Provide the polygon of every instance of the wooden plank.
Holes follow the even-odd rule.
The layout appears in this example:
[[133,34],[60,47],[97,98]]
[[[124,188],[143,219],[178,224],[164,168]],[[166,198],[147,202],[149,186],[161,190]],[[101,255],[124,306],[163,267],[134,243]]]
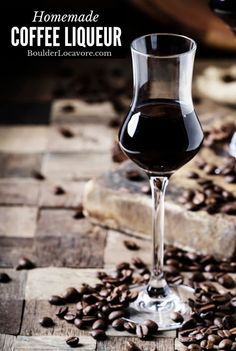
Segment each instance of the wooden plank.
[[98,342],[97,347],[97,351],[109,351],[114,350],[127,351],[127,341],[131,341],[135,343],[141,350],[146,351],[146,350],[151,351],[174,351],[174,340],[170,338],[159,338],[155,340],[151,341],[143,341],[133,337],[110,337],[107,341]]
[[0,152],[13,153],[37,153],[45,151],[48,139],[48,127],[36,126],[12,126],[10,127],[0,127]]
[[15,351],[15,345],[16,337],[12,335],[10,335],[0,334],[0,350],[3,351]]
[[12,207],[0,207],[0,236],[13,237],[32,238],[34,235],[36,227],[37,208],[33,207],[20,207],[16,206],[16,207],[10,206]]
[[[83,124],[79,123],[81,124],[62,125],[59,127],[52,126],[49,130],[49,135],[48,150],[51,152],[86,152],[90,151],[97,152],[102,152],[109,151],[112,147],[112,142],[115,137],[114,129],[112,129],[107,126],[100,124]],[[62,128],[66,130],[67,129],[73,133],[73,136],[69,138],[64,136],[61,132]]]
[[35,260],[34,249],[34,242],[33,238],[29,238],[9,237],[0,237],[0,248],[1,246],[0,255],[0,267],[16,267],[18,263],[20,257],[24,256],[32,260],[33,261]]
[[0,299],[2,300],[6,300],[10,298],[13,300],[19,299],[20,300],[24,298],[25,292],[25,288],[27,273],[26,271],[17,271],[13,269],[5,269],[1,268],[1,272],[4,272],[8,274],[11,279],[12,280],[8,283],[1,284],[0,295]]
[[36,206],[38,201],[39,191],[39,184],[36,180],[30,179],[24,179],[0,179],[0,205],[17,205],[32,206]]
[[[18,336],[16,341],[15,351],[67,351],[71,348],[66,344],[66,338],[62,336],[47,336],[31,336],[30,337],[24,336]],[[95,351],[96,347],[96,342],[91,337],[85,336],[80,337],[80,342],[78,348],[84,351]],[[77,350],[77,346],[75,349]]]
[[32,177],[32,171],[35,170],[39,170],[41,167],[42,154],[26,154],[22,153],[20,154],[16,154],[0,153],[0,162],[1,166],[0,171],[0,177],[3,178],[12,178],[25,177],[29,178]]
[[[75,181],[77,182],[69,181],[57,180],[59,181],[45,181],[40,183],[39,202],[39,207],[68,208],[75,208],[79,206],[82,202],[83,193],[85,182],[81,181]],[[63,194],[58,194],[60,195],[55,194],[56,186],[61,188],[66,192]]]
[[107,171],[115,166],[111,159],[110,153],[94,153],[87,152],[85,153],[51,153],[45,155],[44,157],[42,169],[43,174],[45,174],[47,178],[52,179],[50,178],[73,180],[87,179],[95,176],[102,173],[102,172]]
[[49,266],[47,265],[74,267],[103,267],[103,262],[104,251],[106,236],[106,230],[97,226],[93,226],[86,218],[78,219],[73,218],[75,211],[71,210],[61,210],[41,210],[37,229],[35,237],[36,256],[37,264],[41,266]]
[[178,351],[186,351],[187,349],[187,347],[182,344],[178,339],[175,339],[175,350]]

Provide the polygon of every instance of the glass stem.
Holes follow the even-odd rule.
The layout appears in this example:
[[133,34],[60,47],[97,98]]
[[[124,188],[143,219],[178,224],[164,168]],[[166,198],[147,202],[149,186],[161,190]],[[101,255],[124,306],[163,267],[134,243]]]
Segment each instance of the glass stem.
[[168,177],[150,177],[150,183],[152,192],[153,208],[152,222],[153,238],[153,269],[151,277],[147,289],[149,296],[154,298],[163,297],[167,295],[169,289],[166,281],[164,277],[163,269],[164,263],[164,206],[165,194],[166,188],[168,184]]

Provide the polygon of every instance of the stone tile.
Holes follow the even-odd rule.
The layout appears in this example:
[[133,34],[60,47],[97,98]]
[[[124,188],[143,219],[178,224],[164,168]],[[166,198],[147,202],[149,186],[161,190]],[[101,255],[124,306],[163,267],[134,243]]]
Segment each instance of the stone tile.
[[25,153],[19,154],[10,154],[0,153],[0,165],[1,163],[0,176],[2,178],[9,178],[28,177],[26,178],[32,177],[32,171],[35,170],[39,170],[41,167],[42,155],[40,154],[23,154]]
[[[58,99],[53,102],[51,110],[51,119],[53,123],[76,123],[80,122],[85,123],[103,123],[107,124],[109,120],[117,116],[117,114],[111,102],[92,103],[87,103],[81,100],[75,99]],[[74,110],[71,112],[67,113],[63,111],[63,107],[68,105],[73,106]]]
[[[104,256],[104,266],[109,268],[110,267],[114,267],[116,264],[122,262],[120,260],[130,262],[133,257],[139,257],[143,259],[146,263],[151,264],[152,262],[152,244],[151,240],[143,239],[137,237],[133,237],[113,230],[109,230],[107,235],[107,239]],[[140,248],[139,250],[133,251],[127,249],[124,244],[124,240],[131,240],[136,242]]]
[[68,287],[73,286],[79,288],[81,284],[85,282],[92,285],[99,282],[96,276],[96,269],[83,269],[63,268],[49,267],[47,268],[36,268],[32,270],[28,271],[25,294],[25,299],[28,300],[36,299],[37,300],[47,300],[52,295],[60,294]]
[[14,237],[31,238],[35,235],[37,212],[37,208],[29,207],[0,207],[0,236]]
[[36,233],[35,240],[37,263],[41,266],[49,266],[47,265],[74,267],[103,267],[104,251],[106,236],[106,230],[96,226],[94,226],[86,219],[74,219],[73,216],[75,212],[71,210],[41,210],[40,216]]
[[80,179],[87,179],[98,175],[111,169],[114,164],[112,162],[110,153],[92,153],[88,152],[86,153],[74,153],[70,154],[64,153],[53,153],[45,155],[43,163],[42,171],[45,176],[50,179],[54,178],[59,179],[75,180]]
[[[42,335],[44,336],[17,336],[16,343],[14,351],[67,351],[71,348],[65,342],[66,338],[62,336],[48,336]],[[84,351],[95,351],[96,347],[96,341],[91,338],[92,337],[86,336],[82,336],[84,337],[80,337],[80,349]]]
[[0,248],[1,246],[0,255],[0,267],[16,267],[18,263],[20,257],[24,256],[28,258],[34,262],[35,260],[34,246],[34,242],[33,238],[29,238],[9,237],[4,237],[0,236]]
[[24,179],[0,179],[0,205],[19,205],[32,206],[36,206],[38,202],[39,190],[39,182],[32,179]]
[[[48,150],[51,152],[86,152],[90,151],[99,152],[110,151],[112,147],[113,141],[115,137],[115,133],[113,129],[101,124],[83,124],[81,123],[79,124],[63,125],[59,127],[52,126],[49,131],[49,135]],[[69,138],[68,137],[64,137],[60,131],[60,128],[64,128],[70,130],[74,136]]]
[[[59,180],[57,181],[45,181],[40,183],[40,187],[39,204],[40,207],[52,207],[57,208],[55,207],[66,208],[75,208],[80,205],[82,201],[83,193],[85,182],[81,181],[67,181]],[[66,192],[64,194],[56,195],[55,192],[55,188],[59,186]],[[0,195],[1,193],[1,182],[0,184]]]
[[0,152],[15,153],[33,153],[42,152],[45,150],[47,143],[47,137],[48,127],[30,126],[19,126],[15,127],[11,126],[9,127],[0,127]]

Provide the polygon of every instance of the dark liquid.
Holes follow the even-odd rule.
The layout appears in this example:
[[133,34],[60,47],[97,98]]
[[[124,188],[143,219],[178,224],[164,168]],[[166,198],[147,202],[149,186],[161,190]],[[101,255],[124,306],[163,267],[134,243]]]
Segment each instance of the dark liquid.
[[219,17],[226,23],[230,26],[234,33],[236,34],[236,1],[234,0],[211,0],[210,3],[210,5],[212,9],[216,14]]
[[203,139],[203,133],[199,122],[197,116],[194,111],[190,113],[185,114],[187,107],[174,100],[159,99],[149,101],[143,105],[139,106],[134,110],[129,112],[121,128],[119,137],[121,147],[128,157],[142,168],[151,174],[156,175],[169,175],[193,158],[199,150]]

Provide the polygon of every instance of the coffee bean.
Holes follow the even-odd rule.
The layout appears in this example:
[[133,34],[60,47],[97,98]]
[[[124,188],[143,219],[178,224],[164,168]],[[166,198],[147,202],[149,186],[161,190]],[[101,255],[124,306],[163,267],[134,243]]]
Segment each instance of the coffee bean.
[[73,337],[69,337],[66,341],[67,345],[71,346],[69,347],[74,347],[78,346],[79,342],[79,338],[74,336]]
[[70,138],[74,137],[74,133],[68,128],[60,128],[59,132],[66,138]]
[[193,204],[199,206],[204,204],[205,198],[205,194],[199,191],[197,191],[194,196],[192,200]]
[[83,310],[83,314],[86,316],[87,315],[94,315],[97,311],[97,309],[95,305],[90,305],[86,306]]
[[183,318],[183,317],[180,313],[176,312],[172,312],[170,313],[170,317],[174,322],[181,323],[182,323],[184,319]]
[[4,273],[0,273],[0,283],[7,283],[11,281],[11,279],[8,274]]
[[236,349],[236,342],[233,342],[231,347],[231,351],[235,351]]
[[146,339],[149,334],[149,328],[145,325],[137,325],[136,328],[136,334],[138,337],[138,338],[142,339]]
[[97,317],[95,316],[84,316],[83,315],[82,320],[86,325],[92,325],[97,319]]
[[127,341],[126,346],[126,350],[129,351],[141,351],[141,350],[135,343],[131,341]]
[[35,264],[28,259],[29,258],[23,257],[19,259],[18,264],[16,268],[16,270],[29,270],[35,268]]
[[186,175],[186,177],[191,179],[195,179],[199,178],[199,177],[198,173],[191,171],[189,171]]
[[116,319],[112,322],[112,326],[115,330],[122,331],[124,330],[124,325],[125,321],[124,320],[119,318],[120,319]]
[[213,304],[208,304],[206,305],[205,305],[199,308],[198,311],[201,315],[201,313],[206,313],[211,312],[215,310],[215,305]]
[[76,313],[71,312],[67,312],[64,316],[64,320],[65,320],[69,323],[73,323],[76,317]]
[[66,300],[68,302],[78,302],[80,300],[81,296],[81,295],[74,287],[70,287],[66,289],[62,295],[62,298]]
[[134,334],[136,331],[136,324],[130,321],[131,322],[125,322],[124,325],[124,329],[128,332],[132,334]]
[[217,331],[217,335],[221,337],[222,338],[229,338],[231,336],[231,332],[230,334],[229,330],[228,330],[222,329],[224,330],[219,330]]
[[80,219],[84,218],[83,209],[83,207],[81,203],[79,206],[78,205],[75,213],[73,216],[73,218],[77,220]]
[[189,276],[190,279],[196,282],[201,282],[205,281],[205,277],[203,273],[199,272],[195,272]]
[[223,339],[219,344],[219,346],[218,344],[219,349],[223,349],[227,350],[231,349],[232,344],[233,342],[229,339]]
[[124,240],[123,242],[125,246],[128,250],[135,251],[139,250],[140,248],[140,247],[135,241],[131,240]]
[[231,215],[235,215],[236,213],[236,203],[234,202],[230,202],[232,203],[229,203],[221,207],[220,211],[223,213]]
[[146,266],[146,265],[142,259],[138,257],[134,257],[136,258],[132,258],[132,263],[135,267],[139,269],[147,267]]
[[114,311],[109,314],[108,317],[109,321],[113,322],[115,319],[119,319],[125,316],[125,313],[123,311],[117,310],[119,311]]
[[236,307],[236,296],[234,297],[230,300],[230,304],[232,307]]
[[105,334],[104,330],[96,329],[97,330],[92,330],[91,335],[94,339],[99,341],[101,340],[105,340],[106,338],[106,332]]
[[74,325],[79,329],[85,329],[85,323],[82,319],[78,318],[75,318],[74,321]]
[[60,318],[64,318],[65,315],[68,311],[68,307],[66,306],[62,306],[64,307],[60,307],[56,312],[56,316]]
[[43,327],[48,328],[48,327],[52,327],[54,324],[53,320],[49,317],[44,317],[39,320],[39,324]]
[[57,195],[64,195],[65,194],[65,190],[60,186],[56,186],[54,190],[54,194]]
[[117,264],[116,268],[118,271],[122,271],[124,269],[129,269],[130,268],[130,264],[127,262],[122,262],[118,264]]
[[212,342],[214,344],[219,344],[220,340],[221,342],[221,337],[217,335],[211,334],[209,335],[208,336],[208,340]]
[[92,328],[94,330],[96,329],[105,330],[107,329],[107,325],[104,320],[100,319],[97,320],[93,323]]
[[226,288],[230,289],[234,287],[235,286],[235,282],[233,278],[230,275],[226,274],[224,275],[219,277],[218,282],[218,283],[222,285]]
[[36,170],[33,170],[32,173],[32,177],[36,179],[41,181],[45,180],[45,176],[40,172]]
[[193,351],[201,351],[201,349],[200,345],[196,344],[191,344],[188,346],[188,350]]
[[126,177],[128,180],[135,181],[142,181],[143,179],[141,175],[138,171],[132,170],[126,172]]
[[228,329],[232,328],[235,324],[235,322],[236,322],[234,317],[230,315],[225,315],[222,319],[222,323],[224,328],[227,329]]
[[61,297],[57,295],[52,295],[49,299],[49,303],[53,305],[63,305],[65,304],[65,300]]
[[153,333],[157,332],[158,328],[158,324],[154,321],[149,319],[147,320],[145,320],[142,324],[142,325],[146,325],[151,333]]

